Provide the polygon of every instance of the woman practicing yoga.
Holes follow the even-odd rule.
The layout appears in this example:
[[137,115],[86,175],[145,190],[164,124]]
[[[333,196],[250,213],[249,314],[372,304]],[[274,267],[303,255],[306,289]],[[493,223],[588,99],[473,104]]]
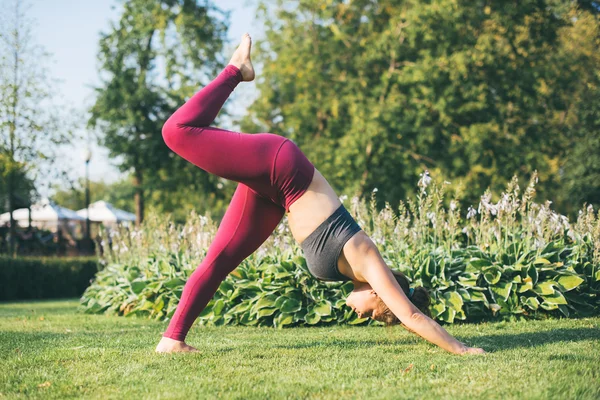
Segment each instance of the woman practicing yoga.
[[246,134],[210,127],[227,98],[240,82],[253,80],[255,75],[250,56],[251,38],[246,33],[230,62],[215,80],[202,89],[174,113],[164,124],[163,137],[169,148],[182,157],[210,173],[239,183],[205,258],[186,283],[178,306],[163,337],[156,348],[157,352],[198,351],[184,342],[190,328],[228,274],[259,247],[270,235],[287,211],[290,230],[303,249],[310,272],[319,279],[337,281],[352,280],[354,289],[345,302],[361,317],[370,317],[390,324],[399,322],[409,330],[450,352],[458,354],[483,353],[482,349],[468,347],[454,338],[428,316],[429,296],[424,288],[409,289],[408,280],[401,273],[390,271],[375,245],[349,214],[330,185],[293,142],[287,138],[270,133]]

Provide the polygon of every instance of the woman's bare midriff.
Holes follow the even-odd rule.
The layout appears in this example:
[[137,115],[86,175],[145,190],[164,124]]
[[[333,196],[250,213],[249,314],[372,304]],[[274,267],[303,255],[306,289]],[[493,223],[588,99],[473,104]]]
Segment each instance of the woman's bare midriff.
[[341,205],[341,203],[334,190],[320,172],[315,167],[313,178],[308,188],[303,195],[290,206],[288,216],[288,221],[291,232],[293,236],[298,243],[302,243],[307,237]]

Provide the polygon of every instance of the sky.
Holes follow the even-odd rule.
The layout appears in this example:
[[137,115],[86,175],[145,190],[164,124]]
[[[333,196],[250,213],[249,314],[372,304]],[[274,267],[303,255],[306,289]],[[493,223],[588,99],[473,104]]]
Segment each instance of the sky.
[[[109,31],[110,21],[117,21],[119,17],[119,1],[113,0],[31,0],[27,15],[34,20],[33,27],[33,40],[53,56],[45,63],[51,79],[57,81],[57,100],[62,106],[75,110],[80,117],[80,126],[85,126],[86,112],[94,102],[93,87],[99,85],[97,62],[98,44],[101,32]],[[229,42],[224,51],[229,55],[233,52],[241,35],[248,31],[254,39],[260,39],[263,33],[255,18],[255,0],[214,0],[213,4],[224,10],[231,10],[228,37]],[[90,147],[92,158],[90,162],[90,179],[96,181],[101,180],[112,182],[122,177],[116,165],[118,160],[109,158],[108,151],[93,142]],[[79,140],[61,148],[61,164],[66,165],[71,179],[75,180],[85,175],[85,166],[83,155],[87,142]],[[243,115],[257,93],[254,83],[239,87],[231,101],[233,116]],[[47,196],[53,194],[46,185],[39,185],[40,195]],[[84,137],[88,134],[82,129],[77,132]]]

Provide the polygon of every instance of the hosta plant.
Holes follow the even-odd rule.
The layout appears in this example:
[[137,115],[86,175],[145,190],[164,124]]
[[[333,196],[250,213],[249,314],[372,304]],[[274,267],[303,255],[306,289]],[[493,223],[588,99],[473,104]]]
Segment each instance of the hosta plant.
[[[476,209],[472,206],[462,213],[458,194],[450,199],[445,196],[446,182],[435,184],[426,172],[419,182],[419,195],[394,209],[387,205],[380,211],[375,206],[374,195],[369,203],[353,197],[346,205],[359,224],[372,238],[389,266],[404,273],[415,286],[426,286],[432,295],[431,313],[437,320],[449,323],[492,318],[511,319],[594,314],[598,312],[600,287],[600,221],[592,207],[584,207],[575,224],[550,209],[550,201],[540,205],[533,201],[536,178],[535,174],[522,195],[515,177],[495,203],[488,190]],[[202,259],[216,231],[216,227],[209,217],[192,215],[186,225],[177,227],[166,218],[150,217],[140,229],[128,230],[124,228],[104,235],[102,246],[105,266],[81,298],[87,312],[110,312],[126,315],[141,315],[165,320],[174,313],[185,283]],[[301,251],[283,221],[264,245],[226,278],[199,318],[201,324],[234,324],[264,326],[313,325],[340,323],[360,324],[368,321],[357,318],[345,304],[345,297],[352,289],[352,283],[333,283],[317,281],[308,271]]]

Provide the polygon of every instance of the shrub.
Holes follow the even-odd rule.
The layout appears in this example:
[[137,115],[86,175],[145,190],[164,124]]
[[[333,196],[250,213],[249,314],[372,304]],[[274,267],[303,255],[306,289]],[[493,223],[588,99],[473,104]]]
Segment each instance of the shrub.
[[0,256],[0,300],[5,301],[10,300],[41,299],[75,297],[81,296],[98,270],[98,263],[96,258],[15,258]]
[[[446,182],[437,186],[425,172],[419,183],[420,191],[416,201],[401,202],[396,212],[388,204],[380,211],[376,210],[374,193],[369,204],[354,197],[348,206],[360,225],[372,238],[389,266],[406,274],[414,286],[426,286],[432,295],[431,313],[438,320],[449,323],[460,320],[535,318],[592,314],[598,312],[598,294],[600,290],[600,222],[592,207],[584,207],[574,225],[550,209],[550,201],[542,205],[533,202],[537,177],[533,176],[522,197],[515,177],[497,203],[492,203],[489,190],[482,196],[477,211],[470,206],[462,218],[458,195],[451,199],[447,209],[443,206]],[[107,266],[83,295],[82,302],[88,312],[110,312],[125,315],[142,315],[160,319],[169,318],[174,312],[186,281],[201,260],[216,231],[215,224],[207,217],[193,215],[185,226],[179,228],[167,219],[151,217],[140,230],[121,230],[104,237],[104,247],[111,239],[113,244],[103,261]],[[262,247],[229,275],[200,316],[200,323],[279,326],[339,323],[362,323],[345,304],[345,297],[353,287],[351,283],[320,282],[309,274],[301,250],[292,238],[284,221]]]

